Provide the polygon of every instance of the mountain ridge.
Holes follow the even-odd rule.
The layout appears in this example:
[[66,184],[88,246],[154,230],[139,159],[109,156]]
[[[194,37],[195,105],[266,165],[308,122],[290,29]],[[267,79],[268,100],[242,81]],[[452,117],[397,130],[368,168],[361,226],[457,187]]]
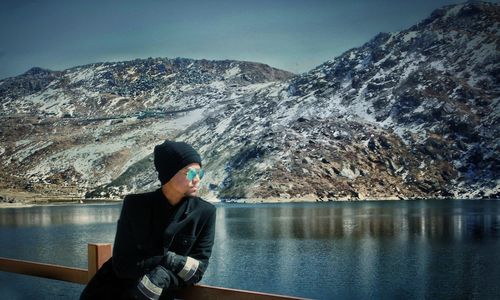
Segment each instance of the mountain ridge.
[[[209,61],[184,59],[177,62],[182,74],[168,73],[169,59],[140,60],[139,65],[124,61],[109,75],[95,67],[92,74],[86,74],[82,66],[63,71],[70,83],[60,83],[62,93],[44,94],[36,83],[30,87],[39,96],[5,97],[5,92],[13,92],[0,81],[1,116],[11,127],[2,130],[1,162],[6,170],[17,170],[21,175],[7,178],[5,187],[45,192],[46,186],[69,187],[64,191],[92,197],[112,196],[154,188],[158,185],[151,161],[152,147],[166,138],[184,140],[193,144],[203,155],[208,171],[201,192],[207,199],[256,199],[286,201],[297,199],[320,201],[335,200],[446,198],[480,198],[499,197],[498,157],[499,79],[499,6],[491,3],[469,3],[444,7],[433,12],[430,17],[407,29],[393,33],[381,33],[368,42],[314,68],[308,72],[296,75],[260,64],[224,60],[210,66]],[[62,132],[66,137],[53,137],[54,133]],[[34,69],[31,73],[48,71]]]

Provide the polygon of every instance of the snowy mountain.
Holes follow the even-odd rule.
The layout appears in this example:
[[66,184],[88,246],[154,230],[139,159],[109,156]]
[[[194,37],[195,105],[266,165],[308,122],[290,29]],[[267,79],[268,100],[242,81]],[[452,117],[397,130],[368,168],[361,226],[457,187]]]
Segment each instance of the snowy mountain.
[[146,185],[123,187],[123,190],[147,189],[157,184],[149,159],[154,145],[167,138],[171,139],[194,123],[204,118],[207,110],[223,106],[227,102],[273,81],[281,81],[290,78],[294,74],[257,63],[230,61],[216,61],[181,59],[147,59],[126,62],[93,64],[56,72],[34,68],[20,76],[0,81],[1,113],[2,122],[0,152],[3,170],[2,177],[3,189],[15,188],[36,192],[85,194],[116,179],[119,175],[130,171],[147,161]]
[[151,161],[152,147],[166,138],[185,140],[195,145],[203,155],[207,173],[202,192],[208,198],[247,198],[269,200],[308,199],[312,200],[444,197],[465,198],[498,197],[500,188],[499,165],[499,139],[500,9],[498,4],[475,2],[441,8],[419,24],[400,32],[379,34],[363,46],[350,50],[304,74],[296,76],[261,64],[230,61],[199,61],[184,59],[152,59],[127,62],[94,64],[58,72],[34,69],[20,76],[0,81],[0,92],[2,127],[0,151],[4,188],[84,194],[98,196],[150,189],[157,185]]
[[3,114],[23,113],[61,117],[92,116],[102,117],[150,111],[165,112],[200,107],[212,102],[229,97],[237,87],[255,83],[259,83],[290,78],[290,73],[272,68],[266,65],[246,62],[194,60],[179,58],[173,60],[160,58],[114,63],[100,63],[72,68],[61,72],[32,68],[23,75],[1,81],[0,86],[0,95]]

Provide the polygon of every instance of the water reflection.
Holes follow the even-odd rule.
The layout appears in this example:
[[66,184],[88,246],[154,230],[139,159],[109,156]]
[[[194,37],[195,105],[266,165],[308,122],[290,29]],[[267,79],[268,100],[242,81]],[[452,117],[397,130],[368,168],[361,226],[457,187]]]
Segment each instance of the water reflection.
[[479,239],[487,237],[499,237],[500,212],[497,203],[491,205],[494,201],[463,201],[455,203],[441,203],[429,201],[419,201],[417,202],[382,203],[344,203],[312,206],[303,204],[282,206],[274,205],[249,208],[243,205],[228,206],[219,211],[219,220],[218,234],[221,239],[229,238],[240,239],[275,239],[280,238],[303,239],[339,239],[348,237],[359,238],[370,237],[374,238],[397,237],[406,239],[420,236],[429,237],[444,237],[454,239],[459,239],[465,237],[471,237]]
[[[237,204],[228,205],[220,204],[218,211],[218,223],[217,234],[219,239],[338,239],[348,237],[358,238],[369,237],[375,238],[390,237],[409,238],[421,236],[428,237],[444,237],[454,239],[469,237],[480,239],[490,237],[498,237],[500,233],[500,209],[497,201],[456,201],[452,203],[431,201],[408,201],[402,202],[346,203],[316,204],[260,205],[254,206]],[[1,209],[0,214],[0,226],[46,226],[68,224],[116,223],[120,212],[121,204],[104,204],[106,205],[62,206],[44,206],[25,208]]]
[[[202,283],[211,285],[292,295],[317,299],[415,299],[451,299],[455,298],[500,299],[500,291],[495,278],[500,277],[500,255],[500,201],[386,201],[380,202],[305,204],[268,204],[262,205],[218,204],[216,238],[209,267]],[[86,244],[90,242],[112,243],[121,206],[116,204],[93,206],[61,206],[6,209],[0,210],[0,244],[10,246],[0,248],[0,256],[39,261],[86,268],[87,255]],[[38,294],[48,283],[33,284],[33,289],[24,289],[24,281],[14,281],[10,275],[0,274],[0,291],[8,287],[17,292],[27,292],[24,298],[50,299]],[[63,293],[69,299],[78,297],[78,290],[72,295]]]
[[500,262],[496,254],[500,249],[499,221],[500,217],[500,201],[418,201],[413,202],[388,202],[268,205],[253,206],[245,205],[221,206],[218,210],[216,241],[211,265],[205,279],[209,284],[322,299],[398,298],[439,299],[466,298],[471,295],[479,299],[500,298],[500,292],[493,278],[500,276],[500,271],[496,267]]
[[119,216],[121,204],[103,204],[99,205],[71,205],[49,206],[41,206],[22,208],[7,208],[0,210],[0,226],[11,226],[15,227],[26,226],[47,226],[69,224],[85,224],[108,223],[116,223]]

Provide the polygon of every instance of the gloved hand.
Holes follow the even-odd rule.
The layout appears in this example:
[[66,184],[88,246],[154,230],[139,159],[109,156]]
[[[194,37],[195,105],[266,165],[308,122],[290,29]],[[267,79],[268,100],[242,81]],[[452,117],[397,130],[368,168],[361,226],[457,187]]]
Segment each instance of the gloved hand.
[[163,266],[159,265],[148,274],[144,275],[139,282],[135,291],[133,299],[141,299],[158,300],[164,288],[168,288],[170,284],[170,279],[168,276],[167,271]]
[[159,264],[174,272],[182,279],[187,283],[195,283],[200,281],[205,271],[206,267],[204,263],[191,257],[179,255],[171,251],[168,251]]

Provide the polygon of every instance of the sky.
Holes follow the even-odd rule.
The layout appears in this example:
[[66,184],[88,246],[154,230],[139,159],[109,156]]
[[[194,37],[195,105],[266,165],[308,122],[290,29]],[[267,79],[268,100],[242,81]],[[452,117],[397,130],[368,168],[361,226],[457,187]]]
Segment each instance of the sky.
[[464,1],[426,0],[333,0],[327,1],[311,0],[97,0],[0,0],[0,79],[20,75],[34,66],[54,70],[62,70],[72,67],[96,62],[133,60],[137,58],[160,57],[174,58],[179,57],[214,60],[227,59],[259,62],[295,73],[306,72],[354,47],[359,47],[380,32],[395,32],[406,29],[429,16],[432,11],[445,5],[460,3]]

